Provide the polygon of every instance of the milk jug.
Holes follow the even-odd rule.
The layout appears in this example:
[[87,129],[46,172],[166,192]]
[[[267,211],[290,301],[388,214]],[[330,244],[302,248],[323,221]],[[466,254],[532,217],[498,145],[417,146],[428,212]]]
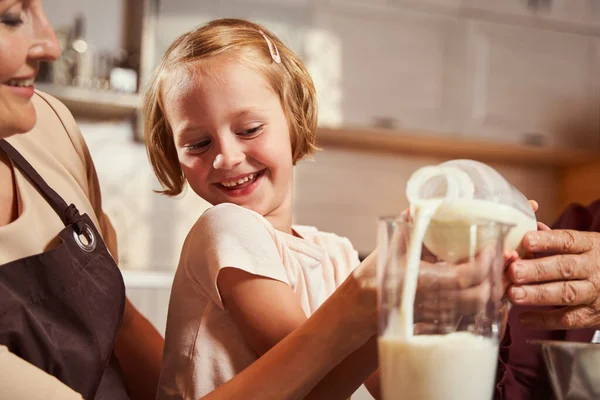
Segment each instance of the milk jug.
[[[471,234],[466,228],[472,221],[490,220],[514,225],[505,240],[505,249],[516,250],[522,255],[523,251],[520,244],[525,232],[537,229],[536,217],[525,196],[501,176],[497,171],[485,164],[471,160],[453,160],[434,166],[427,166],[416,171],[409,180],[405,192],[413,215],[420,213],[430,214],[431,221],[423,239],[425,246],[437,256],[446,260],[456,260],[466,257],[470,250],[464,247],[470,242],[463,236]],[[451,225],[454,229],[435,230],[438,225]],[[485,238],[480,238],[477,245],[482,246],[486,243]],[[449,235],[443,238],[442,233]]]

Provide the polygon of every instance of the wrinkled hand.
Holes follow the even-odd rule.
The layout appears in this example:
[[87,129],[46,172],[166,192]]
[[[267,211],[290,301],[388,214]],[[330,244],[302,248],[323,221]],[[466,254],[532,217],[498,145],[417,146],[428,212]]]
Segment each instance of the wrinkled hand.
[[477,316],[485,311],[490,298],[500,306],[500,302],[505,292],[508,281],[498,282],[492,287],[489,277],[491,268],[499,269],[494,274],[499,276],[507,265],[514,260],[513,255],[510,251],[504,255],[504,262],[498,259],[492,248],[481,252],[472,260],[457,264],[449,264],[444,262],[434,263],[426,261],[421,261],[418,284],[415,300],[415,319],[417,332],[426,333],[442,325],[457,325],[460,320],[467,321],[474,321]]
[[537,232],[527,232],[522,243],[525,249],[532,254],[541,253],[549,253],[554,255],[537,258],[518,260],[511,264],[507,271],[507,276],[511,284],[507,294],[512,304],[544,306],[564,306],[560,309],[529,312],[522,313],[519,317],[521,323],[530,328],[547,330],[587,328],[600,329],[600,234],[593,232],[581,232],[570,230],[550,230],[545,229]]

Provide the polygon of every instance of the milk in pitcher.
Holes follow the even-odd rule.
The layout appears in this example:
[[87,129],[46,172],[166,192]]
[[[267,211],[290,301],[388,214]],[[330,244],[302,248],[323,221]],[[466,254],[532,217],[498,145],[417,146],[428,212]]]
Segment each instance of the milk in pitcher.
[[[476,253],[497,237],[487,239],[484,232],[473,231],[480,220],[490,220],[514,225],[505,241],[505,250],[517,250],[525,232],[537,228],[536,220],[513,207],[492,201],[473,198],[474,190],[464,187],[470,183],[464,175],[448,178],[448,194],[452,189],[454,196],[411,202],[411,214],[414,221],[406,256],[406,264],[400,309],[397,316],[397,324],[390,324],[380,338],[378,344],[383,396],[384,400],[405,399],[434,400],[482,400],[491,399],[493,392],[498,352],[498,338],[490,338],[463,331],[440,335],[413,335],[414,323],[414,304],[420,265],[422,243],[439,258],[454,263]],[[458,196],[461,191],[471,196]],[[473,243],[477,243],[478,249],[471,248]],[[436,225],[445,228],[436,230]]]

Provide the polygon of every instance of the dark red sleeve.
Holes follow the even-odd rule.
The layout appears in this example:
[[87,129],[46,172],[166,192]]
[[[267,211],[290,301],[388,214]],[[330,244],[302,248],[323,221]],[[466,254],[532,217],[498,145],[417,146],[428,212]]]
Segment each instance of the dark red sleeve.
[[[523,312],[534,308],[531,307],[514,306],[509,313],[508,324],[504,338],[500,346],[497,376],[497,382],[495,400],[518,400],[547,399],[553,397],[551,386],[539,346],[527,343],[531,339],[555,340],[591,341],[594,330],[552,331],[540,331],[525,329],[518,321],[518,315]],[[581,231],[600,231],[600,199],[587,207],[575,204],[569,206],[552,226],[552,229],[573,229]]]

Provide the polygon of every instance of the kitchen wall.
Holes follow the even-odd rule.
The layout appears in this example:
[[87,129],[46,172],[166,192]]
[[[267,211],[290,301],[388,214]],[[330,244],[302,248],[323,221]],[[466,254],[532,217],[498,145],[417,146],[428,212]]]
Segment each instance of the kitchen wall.
[[[312,1],[308,0],[235,0],[199,3],[191,0],[159,1],[155,49],[158,56],[178,34],[214,18],[228,16],[248,18],[263,23],[277,33],[305,60],[318,87],[320,123],[329,126],[374,126],[383,124],[399,129],[415,129],[431,134],[515,143],[534,142],[561,148],[597,148],[600,135],[600,8],[598,0],[556,1],[549,10],[534,11],[516,1],[501,7],[492,1],[430,0],[423,2],[381,0],[375,1],[347,0]],[[379,214],[393,213],[406,206],[402,189],[410,173],[420,166],[441,161],[435,158],[403,156],[331,148],[297,167],[295,222],[313,225],[350,237],[362,253],[374,248],[374,221]],[[133,180],[123,172],[125,182],[136,182],[136,189],[113,196],[119,178],[112,175],[107,186],[108,212],[113,214],[123,233],[124,268],[173,270],[180,241],[197,214],[180,211],[194,196],[172,200],[151,193],[150,188],[157,188],[149,169],[139,169],[145,162],[141,146],[128,142],[126,132],[118,140],[101,125],[87,124],[84,131],[104,146],[119,142],[114,152],[139,161],[134,172],[145,177]],[[80,11],[88,18],[88,37],[92,46],[104,49],[119,48],[123,6],[122,0],[102,2],[65,0],[48,0],[45,5],[55,27],[68,22]],[[508,164],[496,166],[528,196],[541,201],[540,218],[548,222],[556,216],[556,171],[549,168],[533,168]],[[97,161],[100,172],[116,167],[112,158],[105,164],[100,154]],[[144,218],[149,212],[162,228],[156,234]],[[126,199],[135,191],[135,212],[129,213]],[[200,213],[207,205],[201,202],[195,209]],[[136,234],[128,232],[135,224]]]
[[123,0],[105,0],[101,1],[93,0],[43,0],[43,6],[50,21],[55,29],[72,25],[75,17],[80,14],[84,16],[86,21],[85,37],[94,50],[101,51],[115,51],[121,48],[122,44],[122,33],[124,9],[124,4]]

